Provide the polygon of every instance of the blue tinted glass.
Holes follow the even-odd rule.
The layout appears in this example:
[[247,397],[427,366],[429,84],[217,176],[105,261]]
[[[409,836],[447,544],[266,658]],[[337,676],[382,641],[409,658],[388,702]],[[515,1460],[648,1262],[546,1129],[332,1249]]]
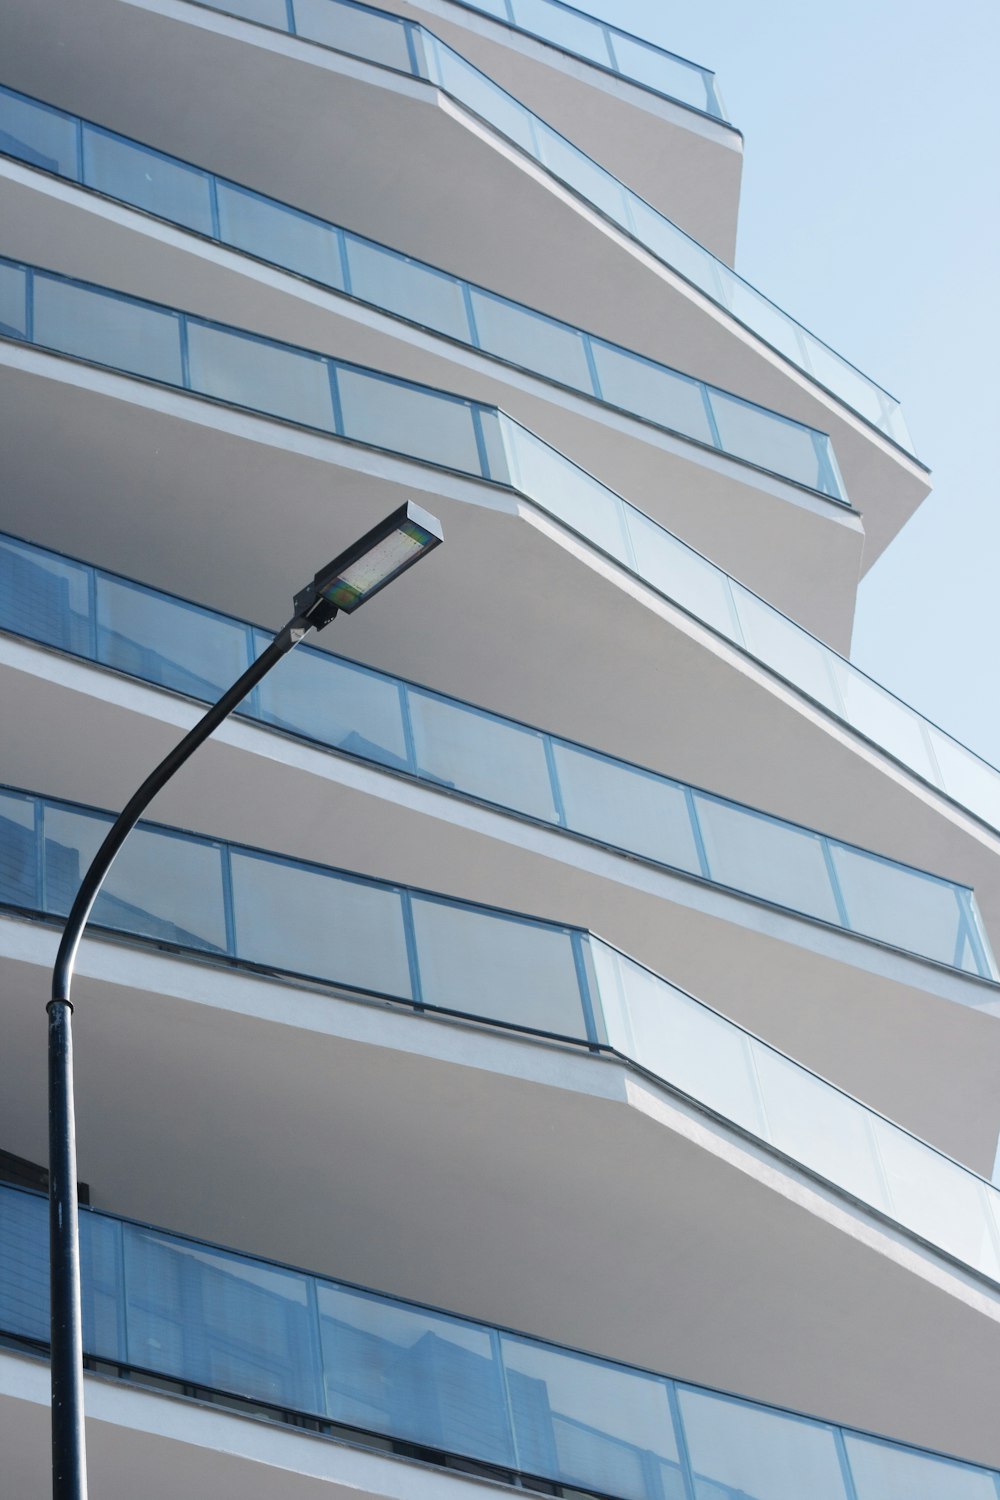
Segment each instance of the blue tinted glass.
[[262,682],[259,691],[260,717],[267,722],[294,733],[303,734],[356,756],[404,769],[408,762],[399,691],[394,682],[349,666],[323,653],[300,649],[285,658]]
[[376,12],[345,5],[331,4],[331,0],[293,0],[296,29],[299,35],[353,55],[407,72],[412,71],[404,26],[400,23]]
[[[109,874],[94,909],[94,922],[111,928],[190,948],[225,951],[226,945],[220,850],[211,844],[141,828],[132,833]],[[45,910],[65,916],[83,876],[100,844],[110,820],[56,805],[45,807]]]
[[469,473],[480,474],[482,470],[471,410],[465,403],[448,399],[434,392],[398,383],[352,368],[337,367],[337,375],[345,437]]
[[0,901],[36,910],[40,906],[37,874],[37,840],[35,832],[35,804],[33,800],[6,793],[0,793]]
[[782,419],[777,415],[713,389],[710,398],[723,449],[749,462],[788,477],[814,489],[823,489],[823,476],[814,435],[810,429]]
[[591,346],[604,400],[666,428],[682,433],[708,445],[716,446],[706,410],[701,387],[693,381],[595,339]]
[[270,967],[325,979],[364,991],[410,998],[411,988],[400,896],[395,891],[328,874],[321,870],[287,864],[234,850],[231,858],[237,954],[244,959]]
[[832,843],[831,852],[851,927],[855,930],[947,964],[955,964],[962,914],[954,887],[905,868],[882,861],[855,849]]
[[69,116],[31,100],[16,96],[0,88],[0,151],[16,157],[36,167],[75,179],[79,177],[76,122]]
[[575,831],[676,868],[700,874],[699,858],[684,790],[670,782],[558,741],[552,746],[567,825]]
[[583,337],[578,331],[555,322],[536,313],[473,288],[471,295],[479,345],[486,351],[514,364],[530,369],[559,382],[590,393],[593,389]]
[[509,919],[494,914],[415,896],[412,905],[423,999],[429,1005],[576,1038],[585,1038],[582,1002],[570,936],[560,930]]
[[542,735],[418,691],[410,690],[409,701],[416,757],[420,774],[441,784],[553,822],[556,814]]
[[384,248],[349,235],[345,237],[350,273],[352,295],[462,341],[471,341],[461,282]]
[[330,432],[335,427],[327,363],[316,356],[189,319],[188,326],[189,367],[191,388],[222,400]]
[[27,321],[26,315],[27,279],[25,271],[19,267],[0,262],[0,335],[18,338],[26,337]]
[[85,359],[175,385],[182,384],[179,319],[176,314],[122,299],[118,296],[35,273],[34,280],[34,340],[41,345]]
[[0,1186],[0,1327],[3,1331],[48,1343],[49,1337],[48,1210],[48,1199],[41,1195],[13,1191]]
[[719,883],[831,923],[839,923],[840,918],[820,838],[814,834],[696,792],[695,803],[711,878]]
[[545,0],[511,0],[516,24],[531,32],[551,40],[561,47],[606,66],[611,66],[612,61],[602,27],[599,23],[571,10],[564,10],[550,4]]
[[523,1471],[629,1500],[684,1500],[685,1493],[665,1381],[502,1333],[501,1348],[514,1421],[519,1466]]
[[83,1346],[89,1354],[117,1361],[124,1361],[128,1358],[124,1334],[124,1291],[122,1279],[122,1226],[120,1222],[92,1212],[82,1211],[79,1218],[82,1287],[83,1291]]
[[83,128],[84,154],[84,179],[89,187],[209,236],[212,232],[211,190],[209,174],[86,124]]
[[502,1380],[488,1331],[442,1315],[320,1282],[317,1287],[326,1388],[326,1409],[332,1420],[443,1450],[511,1467],[515,1464],[504,1405]]
[[845,1436],[846,1449],[857,1500],[996,1500],[997,1492],[994,1476],[986,1471],[847,1432]]
[[128,1224],[124,1227],[129,1361],[184,1380],[306,1412],[322,1411],[317,1341],[309,1303],[309,1278],[273,1265]]
[[201,0],[212,8],[283,30],[288,30],[285,0]]
[[695,1500],[720,1500],[720,1496],[743,1494],[764,1500],[848,1500],[832,1429],[775,1411],[714,1395],[705,1391],[679,1387],[678,1400],[695,1482]]
[[217,698],[249,666],[249,643],[247,627],[106,575],[97,574],[98,660],[144,680],[205,700]]
[[89,590],[89,570],[80,565],[8,539],[0,539],[0,627],[76,654],[90,654],[92,648]]
[[218,182],[219,235],[222,240],[251,254],[331,287],[342,289],[343,283],[337,232],[331,227],[292,209],[225,182]]

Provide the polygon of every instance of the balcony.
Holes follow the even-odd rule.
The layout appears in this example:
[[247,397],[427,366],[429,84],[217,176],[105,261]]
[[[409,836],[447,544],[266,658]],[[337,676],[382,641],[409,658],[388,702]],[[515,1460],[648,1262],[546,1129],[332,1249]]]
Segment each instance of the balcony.
[[[78,986],[80,1163],[98,1208],[113,1200],[132,1217],[168,1221],[195,1237],[247,1243],[274,1259],[327,1264],[336,1275],[485,1317],[655,1369],[669,1359],[691,1379],[855,1420],[991,1464],[998,1447],[986,1372],[994,1358],[1000,1309],[996,1189],[590,934],[153,825],[142,826],[117,865],[81,954]],[[15,901],[0,922],[0,981],[9,995],[0,1126],[12,1149],[37,1156],[45,1125],[36,1029],[55,937],[50,924],[109,819],[61,800],[5,794],[4,894]],[[628,1226],[629,1275],[608,1275]]]
[[[660,359],[665,326],[670,328],[671,362],[710,382],[731,384],[737,393],[826,430],[834,412],[850,441],[833,434],[849,488],[891,459],[914,505],[926,492],[926,471],[914,461],[896,401],[430,33],[389,15],[337,0],[312,0],[307,26],[325,45],[178,0],[139,6],[125,0],[97,0],[86,14],[60,0],[19,13],[8,40],[9,75],[26,88],[134,138],[153,138],[160,147],[190,160],[209,151],[216,170],[308,211],[342,219],[349,204],[352,230],[388,243],[408,224],[408,253],[461,275],[473,273],[493,290]],[[139,77],[151,54],[172,87],[123,94],[123,80]],[[251,95],[261,101],[253,132],[232,128]],[[69,72],[46,43],[56,25],[76,66]],[[574,275],[567,278],[564,246],[574,243]],[[431,167],[446,158],[452,166],[444,178]],[[497,222],[495,202],[507,204],[507,218]]]
[[[549,1494],[582,1493],[624,1500],[680,1500],[692,1494],[719,1500],[782,1500],[791,1494],[778,1475],[808,1476],[809,1494],[827,1500],[890,1500],[899,1493],[948,1496],[950,1500],[997,1500],[1000,1474],[586,1354],[106,1213],[85,1211],[80,1215],[84,1281],[84,1342],[89,1370],[251,1416],[446,1469]],[[48,1341],[47,1200],[31,1192],[0,1185],[0,1340],[9,1348],[42,1353]],[[22,1493],[41,1486],[45,1447],[13,1417],[32,1382],[29,1375],[15,1400],[0,1383],[0,1431],[6,1429],[5,1464],[23,1463]],[[87,1399],[93,1422],[94,1383]],[[117,1485],[102,1492],[117,1500]]]
[[[836,721],[918,780],[995,830],[1000,828],[1000,773],[646,515],[591,477],[500,410],[266,339],[170,309],[8,261],[0,261],[0,330],[10,339],[104,366],[150,382],[250,410],[335,438],[389,451],[517,493],[624,572],[778,678],[823,716]],[[26,496],[38,482],[37,470],[24,475]],[[31,366],[37,375],[50,366]]]
[[[742,162],[742,137],[726,118],[713,72],[568,6],[543,0],[457,0],[389,0],[380,8],[427,24],[433,32],[625,183],[731,264],[735,247]],[[254,19],[251,9],[240,4],[239,13]]]
[[[598,477],[617,486],[694,544],[707,546],[721,565],[742,575],[794,617],[839,648],[848,647],[858,574],[873,562],[909,511],[894,504],[892,487],[866,499],[866,530],[852,511],[828,436],[350,233],[10,91],[0,91],[0,144],[31,171],[0,163],[0,207],[12,225],[6,252],[79,276],[92,273],[121,291],[156,296],[167,279],[188,310],[286,340],[305,339],[329,352],[407,378],[418,378],[503,407]],[[168,246],[150,214],[183,231]],[[89,191],[62,193],[48,172]],[[139,214],[109,214],[111,200],[140,209]],[[264,265],[293,273],[275,279]],[[220,256],[208,242],[239,252]]]

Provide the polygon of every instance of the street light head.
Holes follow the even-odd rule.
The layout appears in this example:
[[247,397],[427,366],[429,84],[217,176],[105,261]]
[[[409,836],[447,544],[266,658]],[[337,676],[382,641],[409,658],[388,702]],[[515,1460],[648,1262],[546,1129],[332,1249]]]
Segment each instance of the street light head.
[[412,502],[408,501],[315,575],[313,582],[295,597],[295,611],[317,629],[321,629],[340,611],[351,613],[442,541],[443,533],[439,520]]

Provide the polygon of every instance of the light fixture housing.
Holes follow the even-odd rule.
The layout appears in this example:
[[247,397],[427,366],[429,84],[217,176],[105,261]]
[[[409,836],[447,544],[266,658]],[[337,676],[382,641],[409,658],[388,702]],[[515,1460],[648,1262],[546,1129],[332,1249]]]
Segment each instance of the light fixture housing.
[[411,501],[407,501],[316,574],[311,584],[295,596],[295,611],[314,628],[320,629],[340,611],[351,613],[443,541],[443,530],[437,518]]

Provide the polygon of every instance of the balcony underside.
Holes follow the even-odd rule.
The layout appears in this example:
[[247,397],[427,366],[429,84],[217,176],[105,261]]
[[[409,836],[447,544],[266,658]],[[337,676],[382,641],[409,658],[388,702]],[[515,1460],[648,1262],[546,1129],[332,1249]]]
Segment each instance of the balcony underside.
[[[288,616],[291,592],[315,567],[409,496],[443,517],[448,542],[431,561],[321,641],[358,660],[967,885],[974,886],[995,945],[1000,928],[999,837],[770,672],[506,489],[78,363],[4,342],[0,432],[6,463],[1,528],[86,560],[101,536],[99,563],[132,578],[276,629]],[[545,670],[525,671],[542,638],[548,643]]]
[[0,215],[8,226],[3,248],[7,255],[155,301],[168,295],[186,311],[498,405],[565,454],[838,649],[848,651],[865,536],[858,516],[818,494],[660,429],[462,345],[266,265],[68,184],[0,158]]
[[380,0],[380,8],[421,22],[714,253],[732,265],[735,252],[743,153],[742,136],[732,126],[662,97],[622,77],[615,76],[524,33],[442,0]]
[[[850,496],[865,517],[865,567],[869,567],[929,491],[926,471],[834,397],[826,393],[515,148],[429,84],[176,0],[97,0],[84,11],[69,0],[19,1],[8,19],[4,75],[27,92],[363,234],[830,433]],[[158,87],[148,87],[151,57],[156,57]],[[257,101],[252,120],[246,120],[245,99]],[[573,245],[572,274],[567,274],[566,245]]]
[[[1000,992],[995,986],[588,842],[253,725],[226,726],[157,802],[154,815],[174,825],[324,863],[336,847],[354,871],[590,928],[866,1102],[986,1176],[992,1168],[1000,1122],[996,1077],[1000,1071]],[[0,734],[0,763],[11,784],[103,807],[117,808],[197,713],[183,699],[94,667],[0,635],[0,693],[6,709]],[[94,752],[74,758],[66,756],[66,726]]]
[[[91,940],[83,947],[75,999],[80,1168],[98,1206],[568,1344],[990,1463],[1000,1458],[990,1375],[1000,1348],[1000,1292],[613,1060],[309,991],[120,944]],[[8,919],[0,922],[0,983],[6,1020],[0,1129],[7,1148],[35,1160],[45,1151],[43,1008],[56,934],[48,927]]]

